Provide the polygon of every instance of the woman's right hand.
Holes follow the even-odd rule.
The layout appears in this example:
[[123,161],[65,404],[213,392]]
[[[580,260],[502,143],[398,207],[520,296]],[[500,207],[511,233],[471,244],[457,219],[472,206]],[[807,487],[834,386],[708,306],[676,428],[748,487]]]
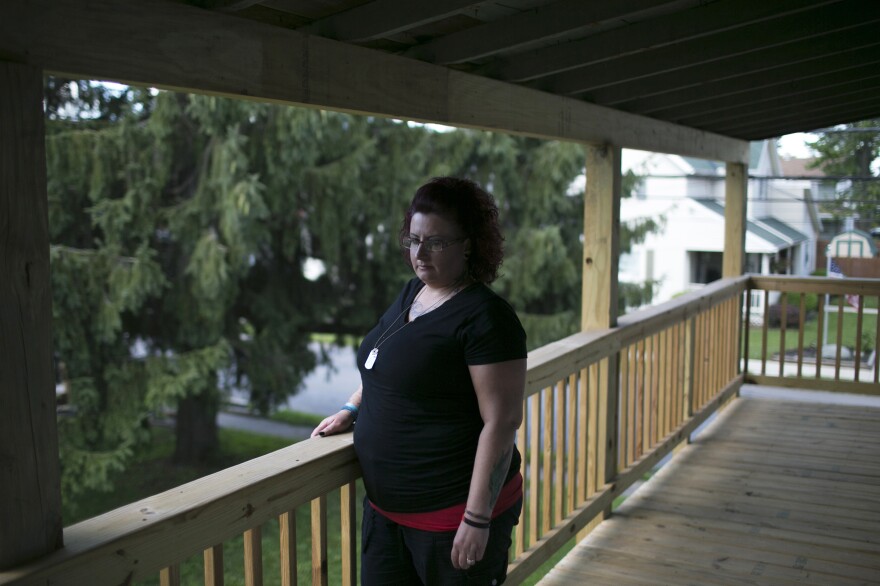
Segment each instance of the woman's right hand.
[[312,432],[310,437],[326,436],[344,432],[350,429],[354,421],[354,415],[349,411],[344,409],[328,417],[321,421],[317,427]]

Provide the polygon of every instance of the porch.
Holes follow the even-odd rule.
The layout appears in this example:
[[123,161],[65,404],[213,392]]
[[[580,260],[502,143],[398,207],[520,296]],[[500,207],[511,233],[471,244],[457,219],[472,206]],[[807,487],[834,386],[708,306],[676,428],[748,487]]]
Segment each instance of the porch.
[[741,394],[663,468],[631,496],[541,580],[541,586],[577,584],[840,584],[877,583],[880,572],[880,405],[878,398],[837,397],[831,394],[746,386]]
[[[875,470],[880,454],[880,408],[800,404],[738,396],[744,382],[758,380],[790,394],[795,387],[849,392],[879,402],[878,366],[855,368],[850,381],[837,365],[817,374],[802,368],[774,376],[768,343],[760,344],[763,375],[740,372],[749,330],[745,300],[751,289],[774,290],[803,298],[807,291],[859,296],[861,305],[880,303],[880,280],[765,278],[747,276],[725,279],[670,302],[623,317],[616,328],[578,333],[529,354],[525,419],[517,441],[523,453],[525,499],[522,521],[516,528],[508,584],[522,583],[564,548],[585,538],[543,581],[550,584],[582,583],[581,574],[597,583],[654,583],[660,574],[664,583],[785,583],[785,579],[841,583],[869,581],[877,567],[880,476]],[[245,584],[296,584],[310,574],[313,584],[357,584],[359,471],[349,435],[305,441],[64,529],[65,547],[34,562],[0,573],[0,584],[118,584],[160,578],[160,584],[180,584],[180,564],[193,557],[203,566],[204,585],[224,584],[224,543],[242,534]],[[612,513],[612,503],[670,455],[671,462]],[[782,339],[779,345],[803,351],[806,320]],[[878,326],[859,312],[855,325],[857,336]],[[310,540],[311,559],[297,559],[296,542]],[[296,516],[309,515],[310,534],[296,533]],[[330,531],[341,534],[340,551],[329,551],[327,538]],[[328,502],[339,501],[339,522],[328,522]],[[268,525],[280,535],[273,544],[262,537]],[[263,575],[264,562],[271,558],[279,574]],[[846,344],[845,328],[838,328],[837,345]]]

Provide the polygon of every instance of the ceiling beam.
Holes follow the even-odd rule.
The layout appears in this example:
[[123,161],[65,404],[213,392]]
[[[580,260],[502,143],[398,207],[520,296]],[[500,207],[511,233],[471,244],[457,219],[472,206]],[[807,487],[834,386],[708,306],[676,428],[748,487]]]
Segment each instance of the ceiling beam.
[[712,3],[699,5],[689,10],[607,31],[580,40],[518,54],[489,65],[480,72],[502,80],[523,82],[575,69],[584,66],[660,48],[688,40],[698,39],[773,18],[779,15],[808,10],[814,7],[829,4],[838,0],[719,0]]
[[[851,85],[857,89],[861,83],[880,77],[880,55],[874,54],[874,61],[866,61],[858,66],[828,73],[819,70],[812,75],[806,75],[797,80],[782,79],[778,83],[768,82],[762,84],[752,76],[742,79],[739,91],[719,95],[715,98],[707,98],[660,110],[651,115],[658,118],[676,120],[683,123],[696,117],[709,116],[734,108],[747,106],[765,101],[793,99],[797,96],[820,92],[840,91]],[[768,77],[775,72],[768,72]]]
[[392,35],[402,31],[452,16],[480,3],[474,0],[433,0],[429,2],[418,2],[410,0],[375,0],[340,13],[316,21],[298,30],[302,32],[319,35],[327,38],[349,42],[359,42]]
[[656,12],[657,8],[668,9],[672,6],[693,5],[697,0],[679,0],[675,3],[668,0],[618,0],[614,2],[585,2],[581,0],[562,0],[546,5],[530,9],[508,17],[449,34],[415,46],[402,53],[405,56],[440,64],[460,63],[484,58],[503,52],[519,50],[538,41],[545,43],[553,42],[562,37],[578,33],[594,31],[609,23],[621,22]]
[[615,106],[626,111],[657,117],[673,116],[685,108],[698,110],[703,103],[760,91],[787,83],[797,87],[801,84],[809,84],[820,78],[826,83],[826,78],[846,80],[869,74],[880,62],[880,38],[876,44],[868,47],[794,63],[789,63],[751,73],[702,82],[694,82],[688,87],[645,98],[618,102]]
[[[560,94],[574,94],[652,76],[750,53],[763,49],[777,47],[783,51],[786,44],[817,38],[838,31],[844,31],[880,21],[880,2],[875,10],[858,12],[843,10],[838,6],[827,6],[781,19],[768,21],[732,30],[728,30],[704,39],[693,39],[638,54],[583,67],[528,83],[532,87]],[[763,40],[764,44],[759,44],[758,39]],[[848,4],[858,0],[848,0]]]
[[743,141],[614,110],[393,55],[164,0],[8,0],[0,6],[0,59],[31,64],[50,72],[86,78],[147,85],[172,90],[212,94],[491,130],[532,136],[679,154],[720,161],[747,162],[749,145]]
[[808,62],[822,56],[828,56],[848,54],[855,48],[876,46],[879,41],[876,25],[866,25],[812,39],[791,43],[782,48],[769,48],[713,62],[705,63],[687,68],[586,92],[577,96],[592,102],[614,107],[636,100],[645,100],[646,105],[669,92],[684,91],[693,91],[703,84],[719,80],[733,79],[773,68],[784,68],[795,64]]
[[765,99],[746,103],[707,114],[686,116],[675,120],[680,123],[698,127],[717,127],[731,123],[740,125],[749,119],[765,119],[770,116],[781,116],[789,113],[795,105],[798,111],[815,110],[834,107],[839,108],[841,104],[859,104],[867,100],[876,100],[880,86],[880,70],[873,78],[856,81],[836,87],[818,89],[808,92],[769,96]]
[[755,140],[797,132],[807,132],[811,130],[839,124],[856,122],[875,117],[880,109],[880,96],[872,101],[843,108],[839,107],[833,110],[803,111],[792,108],[792,113],[780,116],[772,116],[767,119],[755,121],[750,120],[738,125],[730,125],[729,132],[749,140]]

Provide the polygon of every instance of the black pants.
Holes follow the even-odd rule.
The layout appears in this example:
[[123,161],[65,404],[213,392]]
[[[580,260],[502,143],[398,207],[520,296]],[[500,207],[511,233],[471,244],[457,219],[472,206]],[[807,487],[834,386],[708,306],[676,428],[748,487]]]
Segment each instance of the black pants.
[[522,505],[522,500],[492,520],[486,552],[482,560],[467,570],[457,570],[452,566],[451,551],[456,531],[432,532],[401,526],[375,511],[365,497],[363,509],[361,585],[366,586],[415,586],[420,585],[431,586],[476,585],[495,586],[503,583],[506,577],[512,528],[518,523]]

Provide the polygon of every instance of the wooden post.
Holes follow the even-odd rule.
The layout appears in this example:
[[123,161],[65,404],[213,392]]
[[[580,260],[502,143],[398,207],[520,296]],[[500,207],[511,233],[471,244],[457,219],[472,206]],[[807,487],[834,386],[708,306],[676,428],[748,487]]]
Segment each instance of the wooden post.
[[28,560],[48,554],[62,545],[60,476],[51,351],[51,305],[44,124],[42,104],[43,84],[42,72],[32,67],[0,61],[0,407],[0,527],[0,570],[8,569]]
[[741,163],[727,163],[726,170],[725,205],[725,237],[722,267],[722,277],[737,277],[743,274],[745,254],[747,176],[747,166]]
[[[617,326],[619,229],[621,185],[621,148],[609,145],[585,145],[586,173],[586,188],[585,192],[582,297],[582,330],[602,329]],[[605,448],[604,459],[604,478],[598,479],[607,483],[617,476],[618,446],[618,368],[619,358],[616,354],[607,360],[607,368],[602,369],[599,384],[599,391],[603,396],[601,402],[606,408],[599,416],[605,419]],[[604,514],[610,514],[610,507]]]
[[[743,274],[745,263],[745,250],[747,195],[748,168],[745,164],[728,162],[726,166],[725,207],[725,239],[722,265],[722,277],[737,277]],[[734,336],[737,348],[742,348],[742,311],[740,311],[735,321],[736,332]],[[738,352],[731,358],[738,363],[739,357]],[[744,303],[749,303],[748,291]],[[737,363],[734,369],[739,368]]]

